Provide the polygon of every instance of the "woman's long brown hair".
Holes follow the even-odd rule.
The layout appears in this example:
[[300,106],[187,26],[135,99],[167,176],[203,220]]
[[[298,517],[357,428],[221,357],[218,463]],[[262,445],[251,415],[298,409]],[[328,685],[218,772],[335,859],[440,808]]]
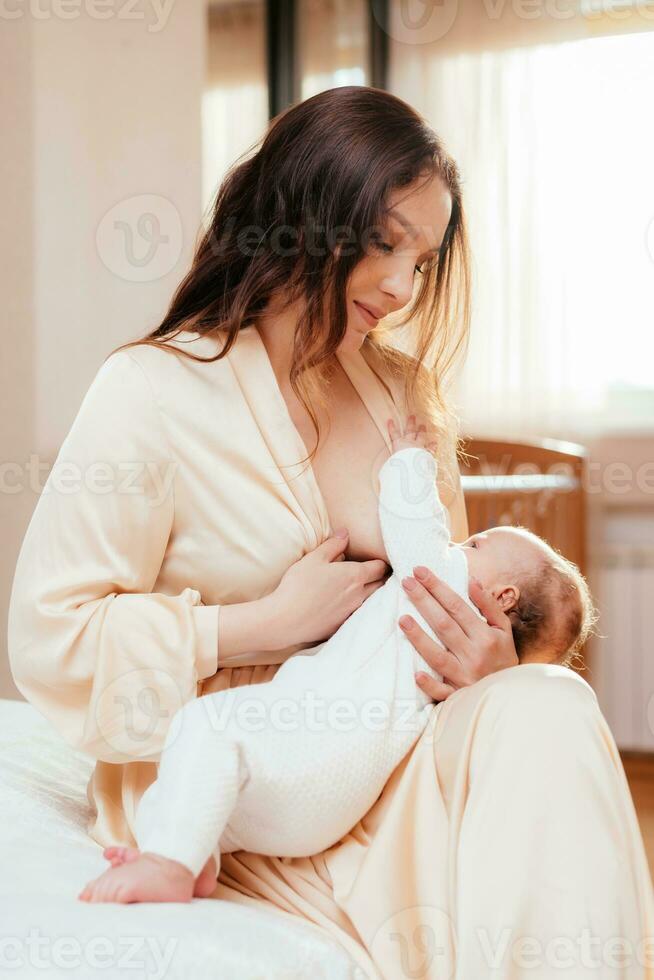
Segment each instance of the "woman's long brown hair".
[[[406,405],[423,412],[439,441],[439,456],[457,430],[442,390],[447,373],[468,339],[470,311],[470,260],[458,169],[435,133],[409,104],[383,90],[359,85],[329,89],[291,107],[272,120],[264,137],[230,168],[217,191],[208,226],[199,241],[190,270],[177,288],[162,323],[148,335],[115,350],[148,343],[208,363],[226,356],[242,328],[258,320],[273,295],[291,303],[299,299],[302,311],[296,326],[290,385],[312,418],[317,444],[306,459],[313,459],[321,432],[313,404],[323,399],[328,366],[347,329],[345,288],[352,270],[367,253],[371,229],[382,228],[390,191],[439,175],[452,197],[452,213],[439,257],[419,279],[419,286],[402,316],[389,327],[387,318],[365,338],[382,359],[384,371],[404,381]],[[215,357],[204,358],[165,343],[184,331],[225,337],[225,344]],[[401,327],[404,352],[391,339]]]

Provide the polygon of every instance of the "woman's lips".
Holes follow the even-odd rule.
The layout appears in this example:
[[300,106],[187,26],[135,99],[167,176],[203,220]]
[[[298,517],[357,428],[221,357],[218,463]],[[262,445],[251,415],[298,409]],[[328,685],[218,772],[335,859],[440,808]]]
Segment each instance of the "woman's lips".
[[374,317],[372,313],[364,306],[357,301],[354,301],[362,317],[366,323],[370,326],[376,326],[378,322],[378,318]]

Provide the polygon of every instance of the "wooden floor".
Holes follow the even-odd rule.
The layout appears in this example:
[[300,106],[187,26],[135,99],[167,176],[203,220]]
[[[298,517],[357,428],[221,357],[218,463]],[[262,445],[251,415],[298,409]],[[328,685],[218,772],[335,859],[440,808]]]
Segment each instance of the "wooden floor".
[[654,876],[654,756],[626,752],[621,754],[623,763],[634,801],[649,861],[650,871]]

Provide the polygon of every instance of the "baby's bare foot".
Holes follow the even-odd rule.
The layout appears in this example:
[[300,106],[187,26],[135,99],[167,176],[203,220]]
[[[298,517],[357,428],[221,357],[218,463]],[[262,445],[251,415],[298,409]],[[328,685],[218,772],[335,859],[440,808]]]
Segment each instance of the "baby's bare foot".
[[[208,898],[215,890],[219,870],[215,859],[212,855],[207,861],[202,871],[194,883],[193,897]],[[110,861],[112,867],[117,867],[125,863],[133,862],[142,854],[138,848],[125,846],[111,846],[103,849],[103,856]]]
[[137,902],[189,902],[193,896],[195,883],[193,873],[182,864],[153,853],[145,852],[133,860],[126,861],[121,865],[110,868],[97,878],[88,883],[78,896],[81,901],[130,903]]

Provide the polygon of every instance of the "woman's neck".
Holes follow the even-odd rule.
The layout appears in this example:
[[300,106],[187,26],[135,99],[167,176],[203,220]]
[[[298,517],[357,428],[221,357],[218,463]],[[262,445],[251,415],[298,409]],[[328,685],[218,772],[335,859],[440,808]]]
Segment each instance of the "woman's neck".
[[274,372],[280,385],[288,381],[292,363],[294,334],[299,312],[297,306],[292,306],[280,312],[273,308],[265,311],[257,321],[256,327],[262,339]]

